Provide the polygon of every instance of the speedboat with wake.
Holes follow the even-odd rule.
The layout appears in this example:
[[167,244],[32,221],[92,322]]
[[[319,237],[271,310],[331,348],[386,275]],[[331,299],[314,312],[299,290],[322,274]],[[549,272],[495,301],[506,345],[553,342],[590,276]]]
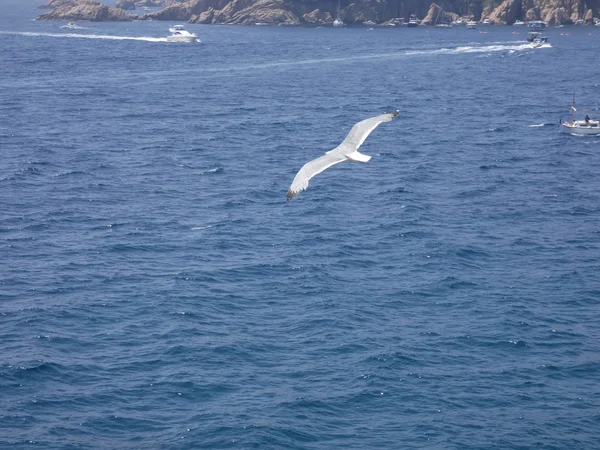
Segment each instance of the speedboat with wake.
[[537,48],[548,42],[548,38],[547,37],[542,35],[542,32],[529,32],[528,34],[527,41],[531,44],[533,48]]
[[535,37],[531,43],[532,47],[534,48],[538,48],[542,46],[543,44],[547,43],[548,39],[547,37],[543,36],[537,36],[539,37]]
[[590,119],[587,113],[583,120],[575,120],[574,114],[577,110],[575,106],[575,95],[573,92],[573,100],[571,108],[571,121],[567,122],[560,121],[561,131],[576,135],[584,136],[589,135],[600,135],[600,120],[594,119]]
[[188,32],[183,25],[173,25],[169,30],[172,34],[167,37],[167,42],[196,42],[197,38],[196,34]]

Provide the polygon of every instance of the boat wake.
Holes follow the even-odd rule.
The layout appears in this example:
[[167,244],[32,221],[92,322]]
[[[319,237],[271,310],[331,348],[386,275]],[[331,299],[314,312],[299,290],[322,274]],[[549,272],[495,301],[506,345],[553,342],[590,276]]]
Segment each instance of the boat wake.
[[49,33],[27,32],[0,32],[0,34],[11,35],[16,35],[38,37],[47,37],[70,38],[98,39],[113,40],[129,40],[153,42],[167,42],[167,38],[143,37],[122,36],[106,35],[80,34],[76,33]]
[[320,58],[292,61],[282,61],[268,62],[260,64],[253,64],[223,68],[214,68],[202,71],[205,72],[240,71],[259,69],[282,68],[286,67],[327,63],[350,63],[358,61],[364,61],[380,59],[392,59],[419,56],[455,55],[468,54],[479,54],[501,52],[512,54],[518,52],[529,51],[533,49],[529,43],[521,43],[515,44],[514,40],[506,43],[495,43],[491,45],[477,46],[478,45],[453,47],[437,49],[408,50],[386,53],[357,55],[345,57]]
[[[439,52],[456,53],[482,53],[505,52],[512,53],[522,51],[531,50],[532,48],[531,43],[519,43],[501,44],[497,44],[482,46],[469,46],[457,47],[454,49],[443,49]],[[551,48],[551,44],[545,44],[537,48]]]

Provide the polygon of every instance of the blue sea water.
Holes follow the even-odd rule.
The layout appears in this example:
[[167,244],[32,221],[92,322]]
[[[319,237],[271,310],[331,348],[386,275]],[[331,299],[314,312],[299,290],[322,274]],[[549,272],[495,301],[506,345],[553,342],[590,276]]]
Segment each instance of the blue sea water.
[[[63,23],[33,21],[39,2],[6,0],[0,18],[0,448],[89,449],[293,448],[597,449],[600,420],[600,137],[577,137],[559,133],[558,119],[567,119],[573,90],[579,107],[592,110],[600,105],[600,32],[588,26],[548,30],[549,48],[530,49],[511,26],[482,30],[418,28],[308,28],[187,25],[202,41],[194,45],[164,43],[168,22],[81,23],[83,30],[62,30]],[[360,149],[374,158],[367,164],[340,164],[313,178],[308,190],[287,203],[284,194],[301,165],[338,145],[356,121],[398,108],[402,115],[376,129]]]

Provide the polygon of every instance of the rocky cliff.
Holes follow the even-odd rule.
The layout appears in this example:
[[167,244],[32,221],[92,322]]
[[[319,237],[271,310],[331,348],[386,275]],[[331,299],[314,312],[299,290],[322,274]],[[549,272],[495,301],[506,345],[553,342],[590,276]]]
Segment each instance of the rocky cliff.
[[[488,18],[495,24],[511,24],[518,20],[543,20],[551,24],[569,24],[581,19],[591,22],[593,18],[600,18],[600,0],[444,0],[433,3],[429,0],[340,0],[339,16],[347,24],[355,24],[370,21],[381,24],[392,21],[400,17],[407,18],[412,14],[422,18],[424,24],[432,24],[437,21],[450,21],[460,17],[478,21]],[[159,12],[142,17],[142,19],[169,20],[188,20],[193,23],[234,23],[249,24],[258,23],[281,24],[331,24],[338,13],[337,8],[338,2],[333,0],[189,0],[182,3],[175,4]]]
[[[569,24],[581,19],[590,23],[600,17],[600,0],[439,0],[433,3],[429,0],[340,0],[338,9],[338,0],[140,0],[133,2],[129,0],[118,0],[118,5],[131,8],[133,3],[137,6],[147,5],[164,7],[160,11],[140,16],[139,20],[188,21],[192,23],[217,24],[249,24],[310,25],[331,24],[337,15],[347,24],[363,23],[368,21],[380,24],[397,22],[398,17],[408,18],[412,13],[423,19],[423,23],[447,22],[459,18],[479,21],[487,18],[497,24],[511,24],[517,20],[543,20],[551,24]],[[91,0],[49,0],[48,6],[55,6],[50,12],[38,18],[49,20],[129,20],[136,17],[126,14],[123,9],[103,7]]]
[[[123,9],[117,8],[111,8],[98,2],[91,0],[70,0],[66,1],[57,1],[58,6],[53,7],[50,11],[39,16],[36,20],[60,20],[79,21],[83,20],[92,21],[127,21],[137,19],[137,16],[127,14]],[[52,5],[52,0],[47,5]]]

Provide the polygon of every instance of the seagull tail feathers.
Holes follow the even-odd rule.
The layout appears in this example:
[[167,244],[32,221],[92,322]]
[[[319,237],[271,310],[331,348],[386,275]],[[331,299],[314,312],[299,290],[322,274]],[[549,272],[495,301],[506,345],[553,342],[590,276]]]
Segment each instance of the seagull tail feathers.
[[357,151],[355,151],[347,156],[347,157],[350,161],[367,162],[371,159],[371,156],[366,155],[361,153]]

